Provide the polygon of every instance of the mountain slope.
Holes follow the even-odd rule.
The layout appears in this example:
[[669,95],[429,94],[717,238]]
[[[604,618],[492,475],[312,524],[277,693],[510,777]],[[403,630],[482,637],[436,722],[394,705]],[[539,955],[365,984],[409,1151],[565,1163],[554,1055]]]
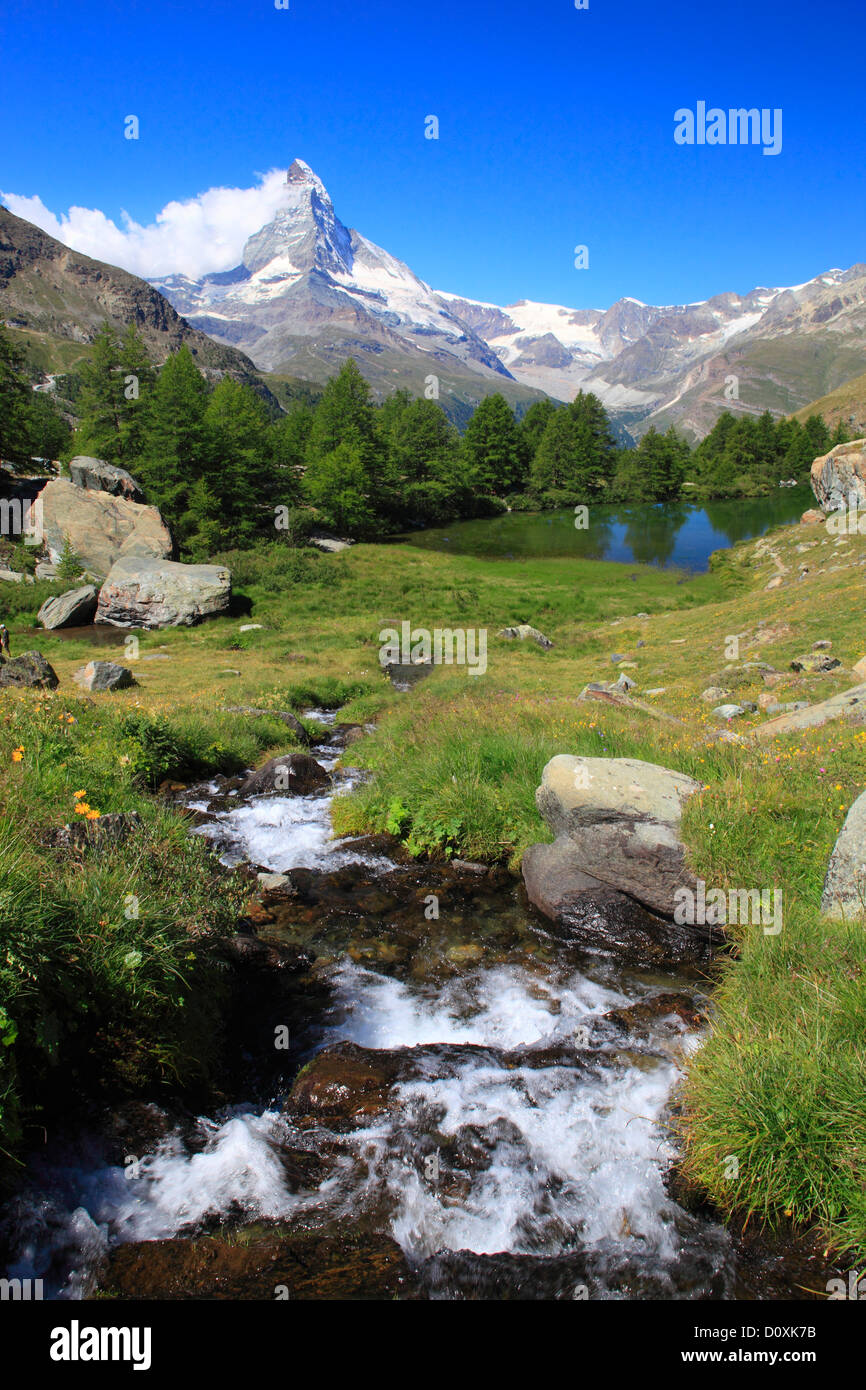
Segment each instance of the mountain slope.
[[86,347],[106,319],[122,331],[130,321],[135,323],[153,360],[159,363],[185,343],[201,369],[208,376],[217,377],[227,373],[264,389],[252,361],[232,347],[212,341],[206,334],[188,324],[153,286],[128,272],[75,252],[27,221],[0,207],[0,317],[27,347],[30,355],[44,370],[65,370],[86,354]]
[[[567,399],[581,389],[594,391],[620,420],[638,434],[652,423],[662,429],[673,423],[694,438],[707,433],[721,409],[788,414],[866,368],[866,265],[856,265],[846,271],[833,270],[794,288],[758,288],[743,296],[726,292],[703,302],[679,306],[650,306],[633,299],[622,299],[607,310],[577,310],[525,301],[503,308],[442,293],[438,297],[487,340],[516,378]],[[735,376],[738,399],[725,398],[726,379]]]
[[853,439],[866,436],[866,372],[850,380],[826,395],[815,400],[795,413],[795,417],[803,423],[811,414],[819,414],[825,419],[830,427],[834,427],[841,421]]
[[239,267],[195,279],[173,274],[152,282],[193,325],[221,341],[241,347],[263,371],[288,371],[315,380],[324,380],[352,355],[379,396],[403,384],[422,394],[429,377],[436,376],[442,403],[459,417],[491,391],[501,390],[512,404],[528,404],[540,394],[515,381],[495,351],[403,263],[339,221],[325,187],[304,161],[296,160],[288,171],[283,202],[274,219],[247,240]]

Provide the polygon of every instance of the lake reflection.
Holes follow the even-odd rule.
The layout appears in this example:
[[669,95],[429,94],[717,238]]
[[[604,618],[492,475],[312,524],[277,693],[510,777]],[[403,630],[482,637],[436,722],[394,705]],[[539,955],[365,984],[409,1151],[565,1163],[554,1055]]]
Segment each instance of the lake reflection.
[[706,571],[711,552],[759,535],[776,526],[794,522],[814,501],[808,485],[794,488],[781,488],[766,498],[693,504],[686,501],[631,506],[589,506],[589,528],[576,530],[573,510],[538,513],[509,513],[496,518],[462,522],[409,534],[399,539],[416,546],[462,554],[513,559],[547,556],[566,556],[677,567],[693,571]]

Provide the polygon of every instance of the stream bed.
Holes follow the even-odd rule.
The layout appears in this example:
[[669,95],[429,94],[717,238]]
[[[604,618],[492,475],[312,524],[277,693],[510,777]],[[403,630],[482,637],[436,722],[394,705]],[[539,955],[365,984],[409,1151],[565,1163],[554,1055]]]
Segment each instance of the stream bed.
[[263,989],[243,997],[235,1017],[237,1091],[219,1112],[197,1116],[169,1106],[123,1105],[101,1132],[68,1136],[31,1160],[29,1185],[6,1209],[1,1234],[11,1254],[7,1276],[43,1279],[46,1297],[87,1298],[98,1290],[129,1298],[600,1298],[713,1299],[802,1296],[818,1282],[811,1255],[745,1244],[698,1204],[677,1201],[670,1108],[684,1057],[698,1045],[708,1006],[706,969],[638,969],[576,947],[537,914],[504,870],[481,865],[401,863],[387,841],[333,841],[329,805],[360,778],[333,713],[310,711],[327,729],[312,753],[333,782],[304,794],[238,795],[239,779],[221,779],[184,791],[183,798],[227,866],[247,864],[270,877],[237,949],[252,960]]

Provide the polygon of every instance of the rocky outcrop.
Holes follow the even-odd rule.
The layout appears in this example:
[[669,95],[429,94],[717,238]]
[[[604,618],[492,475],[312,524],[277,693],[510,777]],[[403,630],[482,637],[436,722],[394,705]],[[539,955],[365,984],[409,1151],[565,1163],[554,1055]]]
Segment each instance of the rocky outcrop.
[[795,657],[790,664],[790,669],[796,672],[815,673],[829,672],[841,666],[841,661],[820,651],[814,651]]
[[116,690],[134,685],[135,681],[131,670],[117,663],[104,661],[91,661],[73,674],[73,678],[84,690],[100,692]]
[[811,486],[819,505],[826,514],[856,505],[858,509],[866,506],[866,438],[835,446],[829,453],[815,459],[811,467]]
[[678,928],[655,917],[631,897],[575,866],[571,841],[560,836],[553,844],[532,844],[524,853],[521,867],[528,900],[541,912],[558,926],[568,943],[598,954],[607,955],[640,968],[671,968],[706,954],[707,941],[698,941],[693,929]]
[[272,794],[307,794],[327,785],[330,780],[329,775],[317,760],[307,754],[292,752],[269,759],[260,769],[249,775],[239,789],[239,797]]
[[830,859],[824,885],[821,904],[822,911],[835,920],[848,920],[866,915],[866,793],[861,793],[849,810]]
[[565,863],[665,917],[674,917],[676,889],[694,885],[678,830],[685,799],[701,789],[699,784],[687,775],[639,760],[580,757],[561,754],[550,760],[544,769],[536,797],[537,807],[556,837],[560,852],[557,863]]
[[[125,497],[81,487],[66,479],[58,478],[49,482],[37,497],[34,507],[41,509],[41,524],[44,541],[55,564],[61,558],[67,537],[72,550],[85,571],[101,577],[106,575],[118,559],[128,557],[168,558],[172,552],[171,536],[157,508],[140,504]],[[33,526],[39,526],[39,510],[33,515]]]
[[144,504],[146,500],[142,489],[133,477],[126,470],[100,459],[87,456],[77,456],[69,462],[69,474],[74,485],[80,489],[105,492],[109,495],[123,497],[132,502]]
[[231,598],[231,573],[222,565],[190,565],[147,557],[130,556],[119,558],[113,565],[99,593],[96,622],[122,627],[158,628],[172,626],[190,626],[205,618],[227,612]]
[[858,724],[866,724],[866,682],[834,695],[826,700],[796,711],[782,715],[754,729],[751,736],[762,740],[810,728],[816,728],[840,718],[848,718]]
[[92,585],[87,585],[47,599],[40,609],[37,616],[40,624],[48,631],[69,626],[79,626],[89,624],[94,616],[97,604],[97,589]]
[[6,661],[0,667],[0,687],[55,689],[59,684],[59,680],[54,670],[39,651],[27,651],[20,656]]

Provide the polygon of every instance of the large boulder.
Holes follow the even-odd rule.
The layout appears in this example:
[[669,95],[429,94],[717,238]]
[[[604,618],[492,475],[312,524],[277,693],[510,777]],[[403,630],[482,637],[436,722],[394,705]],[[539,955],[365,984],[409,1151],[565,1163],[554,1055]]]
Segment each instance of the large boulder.
[[97,589],[92,585],[87,585],[47,599],[38,612],[38,620],[45,629],[52,630],[69,626],[77,626],[89,624],[94,616],[97,604]]
[[832,512],[856,505],[858,509],[866,506],[866,438],[835,446],[830,452],[815,459],[811,467],[811,487],[819,504],[825,513]]
[[536,908],[557,925],[560,934],[568,943],[595,954],[608,955],[641,968],[672,968],[711,954],[710,938],[689,927],[680,927],[662,921],[630,897],[575,866],[571,840],[561,835],[553,844],[532,844],[524,853],[521,866],[527,897]]
[[129,687],[135,684],[132,670],[115,662],[101,661],[91,661],[73,673],[73,680],[83,688],[89,691],[110,691]]
[[848,920],[866,915],[866,791],[852,803],[830,858],[823,890],[821,906],[826,915],[838,920]]
[[0,667],[0,687],[16,687],[54,689],[59,685],[59,680],[53,668],[40,652],[34,650],[26,652],[16,658],[6,660]]
[[231,573],[226,567],[217,565],[191,565],[145,557],[128,556],[118,559],[112,567],[100,591],[95,622],[122,627],[158,628],[172,626],[190,626],[205,618],[227,612],[231,598]]
[[124,469],[97,458],[86,456],[77,456],[69,462],[69,472],[73,484],[80,489],[104,492],[114,496],[123,497],[132,502],[144,504],[146,499],[142,489],[133,477]]
[[560,754],[546,764],[536,796],[537,807],[558,840],[564,841],[572,867],[667,917],[674,917],[676,889],[695,886],[695,879],[687,867],[679,829],[685,799],[700,790],[700,784],[684,774],[639,760],[582,757]]
[[49,482],[35,500],[31,509],[31,525],[41,530],[44,541],[55,564],[62,556],[67,536],[73,552],[85,570],[101,577],[107,575],[116,560],[123,557],[147,557],[164,560],[172,554],[172,538],[157,508],[140,504],[125,497],[78,487],[66,479],[58,478]]

